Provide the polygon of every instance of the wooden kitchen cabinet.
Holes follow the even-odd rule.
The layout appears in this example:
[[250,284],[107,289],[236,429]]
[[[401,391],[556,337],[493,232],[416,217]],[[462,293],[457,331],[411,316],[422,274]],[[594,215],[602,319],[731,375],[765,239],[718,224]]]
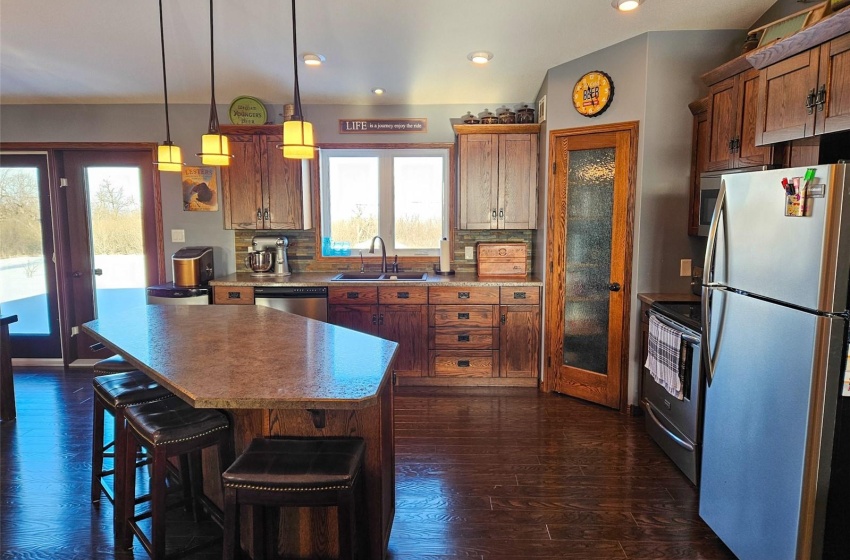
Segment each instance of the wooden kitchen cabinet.
[[399,347],[394,370],[398,377],[419,377],[427,373],[427,349],[428,337],[427,314],[427,287],[392,286],[370,287],[344,287],[331,286],[329,290],[328,313],[330,323],[348,328],[397,342]]
[[515,288],[511,287],[500,287],[500,339],[499,343],[500,355],[499,364],[501,377],[538,379],[540,331],[540,289],[536,287]]
[[280,229],[300,229],[304,227],[303,195],[300,160],[284,159],[277,146],[282,142],[280,126],[222,126],[222,132],[228,137],[233,158],[228,166],[221,168],[223,211],[226,229],[273,230]]
[[455,125],[455,131],[458,135],[459,157],[458,163],[459,177],[459,229],[536,229],[537,211],[538,125]]
[[254,288],[250,286],[213,286],[213,304],[220,305],[255,305],[254,292]]
[[709,86],[708,129],[708,159],[705,170],[711,171],[756,166],[771,163],[773,148],[757,143],[757,121],[759,84],[761,78],[758,70],[751,69]]
[[799,139],[832,132],[850,130],[850,34],[845,34],[833,40],[765,67],[760,71],[761,79],[759,87],[756,143],[760,145]]
[[688,104],[693,116],[692,153],[689,197],[688,234],[696,237],[699,233],[700,175],[708,170],[709,140],[710,123],[708,117],[708,109],[709,99],[706,97]]

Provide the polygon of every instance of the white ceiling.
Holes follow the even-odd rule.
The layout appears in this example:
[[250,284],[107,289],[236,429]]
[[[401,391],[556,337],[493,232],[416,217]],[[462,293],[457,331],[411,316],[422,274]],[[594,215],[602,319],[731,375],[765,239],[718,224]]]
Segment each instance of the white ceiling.
[[[297,0],[299,56],[312,51],[328,57],[325,64],[317,68],[298,66],[303,104],[449,104],[533,101],[548,69],[650,30],[748,29],[776,0],[648,0],[634,13],[618,13],[607,0]],[[0,0],[0,102],[7,104],[96,103],[159,103],[163,99],[157,0]],[[238,95],[253,95],[268,103],[291,102],[293,80],[290,2],[286,0],[218,0],[215,4],[215,54],[216,100],[224,105]],[[209,103],[209,4],[208,0],[163,0],[170,103]],[[477,67],[467,60],[468,52],[487,50],[495,55],[489,66]],[[388,92],[379,99],[370,89],[380,86]]]

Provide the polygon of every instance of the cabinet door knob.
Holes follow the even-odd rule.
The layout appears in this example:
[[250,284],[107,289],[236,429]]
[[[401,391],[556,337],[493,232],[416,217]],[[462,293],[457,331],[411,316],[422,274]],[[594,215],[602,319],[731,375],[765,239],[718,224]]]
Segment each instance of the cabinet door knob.
[[826,88],[825,84],[819,88],[815,102],[818,112],[823,111],[825,105],[826,97]]
[[263,214],[263,219],[267,221],[270,219],[269,209],[267,208],[265,208]]
[[500,208],[499,211],[499,216],[500,218],[504,218],[504,210]]
[[258,207],[257,212],[257,219],[258,221],[262,219],[262,209]]
[[500,321],[502,325],[505,325],[506,323],[506,314],[501,314]]
[[494,209],[492,212],[492,217],[493,219],[497,218],[497,211]]
[[812,114],[814,109],[816,93],[815,94],[815,89],[811,89],[806,99],[806,103],[807,113]]

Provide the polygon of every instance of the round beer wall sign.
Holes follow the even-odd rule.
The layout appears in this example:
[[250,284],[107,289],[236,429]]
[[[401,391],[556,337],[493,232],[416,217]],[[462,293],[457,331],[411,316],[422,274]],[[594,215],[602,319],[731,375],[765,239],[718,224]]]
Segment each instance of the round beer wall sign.
[[229,116],[231,123],[242,125],[261,125],[266,123],[267,113],[265,106],[261,101],[253,97],[247,96],[240,96],[233,100],[229,109]]
[[594,117],[603,113],[611,104],[614,93],[614,87],[612,79],[606,73],[599,71],[591,71],[582,76],[575,85],[573,93],[573,104],[577,112],[587,117]]

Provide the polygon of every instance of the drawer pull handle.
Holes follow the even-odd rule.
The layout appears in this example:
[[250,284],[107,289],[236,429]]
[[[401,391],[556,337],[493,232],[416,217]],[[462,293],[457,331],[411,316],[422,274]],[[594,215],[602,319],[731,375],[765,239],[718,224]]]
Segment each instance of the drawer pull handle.
[[228,299],[241,299],[241,292],[235,291],[229,291],[227,294]]
[[464,335],[457,335],[457,341],[460,342],[469,342],[470,340],[470,335],[466,334]]
[[460,360],[457,362],[457,366],[460,367],[470,367],[470,361],[468,360]]
[[470,292],[458,292],[458,299],[470,299]]
[[346,294],[346,298],[349,299],[358,299],[360,294],[359,292],[347,292]]
[[526,292],[514,292],[513,297],[515,299],[526,299]]
[[400,299],[409,299],[409,292],[403,291],[401,292],[397,292],[397,298]]
[[468,313],[458,313],[458,319],[461,320],[467,319],[467,321],[470,317],[470,314]]

